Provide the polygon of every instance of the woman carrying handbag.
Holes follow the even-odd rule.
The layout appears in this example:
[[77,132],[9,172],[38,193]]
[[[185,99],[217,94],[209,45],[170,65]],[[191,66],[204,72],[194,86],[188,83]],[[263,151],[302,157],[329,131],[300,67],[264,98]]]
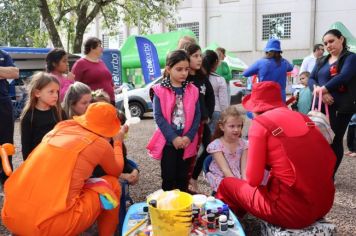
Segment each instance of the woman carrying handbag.
[[348,51],[346,39],[338,29],[331,29],[324,34],[323,39],[325,47],[329,54],[318,61],[315,66],[310,77],[308,85],[312,89],[318,94],[321,92],[321,98],[323,102],[329,106],[330,120],[331,127],[335,134],[335,136],[331,146],[337,158],[334,172],[334,176],[342,160],[344,154],[343,145],[343,138],[350,120],[354,112],[353,109],[356,109],[356,102],[353,94],[356,94],[355,82],[356,78],[356,55]]

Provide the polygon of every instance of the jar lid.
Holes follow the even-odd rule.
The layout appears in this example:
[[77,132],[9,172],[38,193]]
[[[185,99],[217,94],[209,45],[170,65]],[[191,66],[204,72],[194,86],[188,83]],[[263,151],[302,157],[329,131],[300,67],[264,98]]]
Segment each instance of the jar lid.
[[219,218],[219,222],[226,222],[227,220],[227,216],[225,215],[220,215]]

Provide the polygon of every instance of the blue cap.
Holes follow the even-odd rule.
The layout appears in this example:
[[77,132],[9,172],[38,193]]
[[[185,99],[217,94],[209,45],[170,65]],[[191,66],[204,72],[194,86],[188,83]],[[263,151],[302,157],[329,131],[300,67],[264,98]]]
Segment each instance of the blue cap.
[[273,51],[282,52],[280,45],[280,41],[278,39],[272,38],[270,39],[269,39],[264,50],[266,52]]

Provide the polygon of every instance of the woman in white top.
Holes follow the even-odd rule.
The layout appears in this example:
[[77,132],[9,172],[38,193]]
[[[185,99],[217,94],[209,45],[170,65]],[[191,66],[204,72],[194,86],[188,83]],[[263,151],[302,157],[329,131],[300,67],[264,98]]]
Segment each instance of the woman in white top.
[[206,50],[203,56],[203,60],[202,65],[207,75],[209,75],[209,80],[213,88],[215,97],[215,106],[211,121],[209,123],[209,127],[212,133],[215,131],[216,124],[220,117],[221,111],[225,110],[228,106],[228,97],[227,86],[224,78],[219,75],[215,73],[219,63],[219,58],[215,51],[211,50]]

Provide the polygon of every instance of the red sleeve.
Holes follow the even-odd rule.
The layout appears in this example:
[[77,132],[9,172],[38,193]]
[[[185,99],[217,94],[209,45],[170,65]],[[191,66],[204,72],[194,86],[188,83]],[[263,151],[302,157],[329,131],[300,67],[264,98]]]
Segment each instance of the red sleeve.
[[267,130],[255,121],[253,121],[249,131],[248,155],[247,162],[246,172],[247,182],[252,186],[259,186],[264,176],[264,172],[266,164],[267,152]]
[[81,62],[82,59],[79,59],[79,60],[75,62],[73,66],[71,71],[75,76],[75,80],[81,82],[82,82],[83,74],[83,68],[84,66],[82,62],[81,64],[82,60]]

